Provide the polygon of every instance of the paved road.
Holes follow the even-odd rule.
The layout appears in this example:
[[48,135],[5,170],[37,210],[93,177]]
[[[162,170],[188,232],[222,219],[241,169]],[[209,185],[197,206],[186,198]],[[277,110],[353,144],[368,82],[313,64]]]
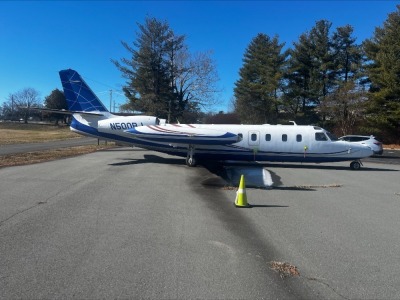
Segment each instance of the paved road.
[[386,149],[385,148],[383,155],[377,155],[367,158],[363,159],[363,161],[368,162],[377,162],[389,164],[400,164],[400,150]]
[[79,138],[57,141],[52,141],[41,143],[30,143],[18,144],[4,145],[0,145],[0,155],[4,155],[24,153],[28,152],[49,150],[52,149],[70,147],[85,145],[97,144],[98,140],[95,138],[83,137]]
[[[184,165],[184,160],[153,152],[137,149],[120,148],[62,160],[32,165],[0,169],[0,298],[141,298],[186,299],[190,298],[225,299],[229,298],[328,299],[400,299],[400,230],[400,189],[398,183],[400,166],[366,162],[363,170],[355,172],[348,169],[347,163],[301,166],[275,164],[268,167],[277,186],[273,190],[247,189],[247,198],[254,208],[241,210],[233,206],[235,191],[218,187],[219,179],[203,167],[189,168]],[[289,262],[299,268],[300,277],[283,279],[268,267],[272,260]]]

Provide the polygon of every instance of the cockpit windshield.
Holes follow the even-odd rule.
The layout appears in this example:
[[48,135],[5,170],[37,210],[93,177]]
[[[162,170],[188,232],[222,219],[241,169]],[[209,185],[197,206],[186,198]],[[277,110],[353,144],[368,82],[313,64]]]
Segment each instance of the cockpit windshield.
[[325,132],[316,132],[315,135],[315,140],[318,141],[328,141],[330,139],[332,141],[336,141],[338,140],[335,135],[334,135],[327,131],[323,131]]
[[337,141],[338,139],[335,135],[327,131],[326,132],[326,133],[332,142],[333,141]]
[[318,141],[327,141],[328,139],[326,135],[325,136],[324,132],[316,132],[315,135],[315,140]]

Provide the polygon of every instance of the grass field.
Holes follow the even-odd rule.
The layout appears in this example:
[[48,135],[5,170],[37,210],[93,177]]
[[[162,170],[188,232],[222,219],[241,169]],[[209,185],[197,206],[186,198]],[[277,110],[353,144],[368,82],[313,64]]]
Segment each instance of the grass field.
[[56,140],[62,140],[81,137],[81,136],[70,131],[69,127],[64,125],[58,126],[46,124],[29,124],[18,123],[6,122],[4,123],[0,123],[0,146],[3,145],[25,143],[37,143]]
[[[58,126],[46,124],[33,124],[13,123],[0,123],[0,146],[12,144],[31,143],[37,143],[49,141],[70,139],[82,137],[81,136],[70,131],[69,127],[64,125]],[[53,160],[89,153],[108,148],[115,147],[115,143],[109,143],[106,145],[93,145],[64,148],[18,154],[6,155],[0,156],[0,168],[5,167],[30,164]]]

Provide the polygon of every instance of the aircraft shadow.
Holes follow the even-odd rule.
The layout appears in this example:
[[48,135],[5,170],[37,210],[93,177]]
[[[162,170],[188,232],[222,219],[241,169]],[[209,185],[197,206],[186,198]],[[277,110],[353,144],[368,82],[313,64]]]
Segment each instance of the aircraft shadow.
[[263,205],[253,204],[249,204],[249,207],[247,208],[287,208],[290,206],[284,205]]
[[[334,170],[338,170],[351,171],[350,166],[342,166],[328,165],[308,163],[300,164],[302,163],[287,163],[281,162],[283,163],[263,162],[240,162],[230,161],[228,162],[205,162],[203,165],[208,168],[211,164],[216,164],[224,166],[251,167],[277,168],[305,169],[317,169]],[[365,166],[364,164],[359,171],[399,171],[395,169],[385,168],[380,168]],[[364,163],[370,162],[369,160]]]
[[154,155],[145,154],[143,159],[124,159],[125,161],[114,163],[109,164],[109,165],[114,166],[119,166],[132,165],[150,163],[166,164],[171,165],[185,165],[185,160],[180,158],[166,158]]
[[[269,168],[281,168],[302,169],[313,169],[332,170],[336,170],[351,171],[350,167],[346,166],[334,166],[318,165],[296,164],[279,164],[270,163],[266,164],[260,164],[264,167]],[[399,170],[393,169],[379,168],[363,166],[360,170],[357,170],[357,172],[370,171],[395,171],[397,172]]]
[[123,147],[121,148],[117,148],[103,149],[99,151],[104,152],[133,152],[131,151],[138,152],[143,152],[148,151],[148,150],[140,148],[129,148]]
[[[273,185],[269,187],[251,183],[246,176],[246,188],[270,190],[273,191],[285,191],[308,192],[317,191],[312,187],[285,186],[281,179],[282,178],[269,168],[315,169],[350,171],[349,167],[341,166],[335,166],[299,164],[265,164],[249,162],[250,163],[227,163],[216,161],[202,161],[198,164],[220,178],[209,178],[203,181],[203,185],[211,188],[238,187],[239,182],[236,182],[238,178],[232,178],[232,168],[238,167],[239,169],[247,167],[251,169],[257,174],[266,168],[271,176]],[[167,158],[151,154],[144,154],[143,158],[139,159],[123,159],[119,162],[108,164],[111,166],[122,166],[142,164],[153,163],[174,165],[186,167],[185,160],[184,158],[176,157]],[[398,171],[398,170],[378,168],[363,167],[360,171]],[[271,205],[267,205],[265,206],[253,206],[256,207],[271,207]],[[142,151],[142,149],[137,149],[137,151]]]
[[400,160],[400,157],[391,156],[387,155],[383,155],[381,156],[372,156],[372,158],[385,159],[387,159]]
[[304,187],[296,187],[286,186],[275,186],[274,185],[273,190],[292,191],[316,191],[316,189]]
[[[348,171],[351,169],[346,166],[332,166],[313,164],[299,164],[287,163],[283,164],[271,163],[245,162],[237,162],[239,163],[232,162],[210,161],[201,161],[198,163],[209,171],[219,176],[224,177],[225,167],[231,166],[244,167],[276,168],[306,169],[341,170]],[[113,166],[124,165],[133,165],[143,163],[152,163],[171,164],[176,165],[185,164],[185,159],[181,158],[166,158],[155,155],[145,154],[143,159],[133,159],[128,162],[113,163],[109,165],[115,165]],[[394,169],[367,167],[363,166],[360,171],[389,171],[398,172],[398,170]],[[133,149],[106,149],[101,151],[139,151],[137,152],[148,151],[145,149],[135,148]],[[274,178],[274,183],[279,184],[280,178],[275,174],[269,170]]]

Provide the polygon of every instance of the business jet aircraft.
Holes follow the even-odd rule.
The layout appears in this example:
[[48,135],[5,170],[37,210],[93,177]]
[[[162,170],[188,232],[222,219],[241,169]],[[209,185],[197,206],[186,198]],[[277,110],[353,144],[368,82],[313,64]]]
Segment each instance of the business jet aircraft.
[[69,110],[62,112],[72,114],[73,118],[70,126],[71,130],[80,134],[117,142],[178,156],[186,157],[187,166],[195,166],[198,161],[206,160],[259,161],[291,162],[314,163],[346,161],[352,161],[350,165],[351,169],[359,169],[361,165],[360,159],[373,155],[372,150],[366,146],[353,144],[343,141],[339,141],[327,131],[322,128],[315,126],[290,125],[216,125],[194,124],[167,124],[156,117],[148,116],[117,116],[110,113],[76,71],[69,69],[59,71]]

